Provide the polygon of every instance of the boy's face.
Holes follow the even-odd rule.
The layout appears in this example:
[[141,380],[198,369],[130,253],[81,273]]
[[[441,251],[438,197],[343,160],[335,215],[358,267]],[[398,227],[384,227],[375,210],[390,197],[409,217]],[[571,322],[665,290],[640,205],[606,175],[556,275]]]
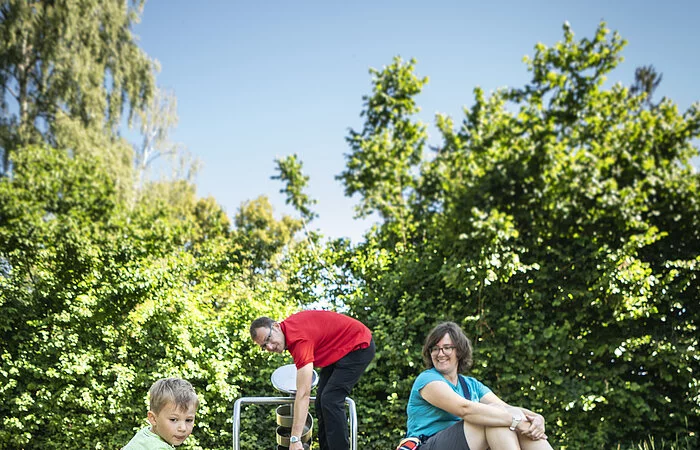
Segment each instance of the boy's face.
[[181,445],[192,432],[193,428],[196,410],[194,405],[189,406],[187,410],[178,409],[174,403],[168,402],[157,414],[151,411],[148,412],[148,419],[152,426],[152,431],[157,434],[165,441],[174,446]]

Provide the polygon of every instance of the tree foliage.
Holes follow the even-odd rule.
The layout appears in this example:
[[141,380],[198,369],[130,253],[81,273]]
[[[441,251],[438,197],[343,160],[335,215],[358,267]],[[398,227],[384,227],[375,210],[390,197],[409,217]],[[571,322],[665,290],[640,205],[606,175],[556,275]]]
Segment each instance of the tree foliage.
[[154,86],[154,64],[137,45],[130,26],[138,20],[144,1],[103,0],[4,0],[0,5],[0,98],[2,115],[0,119],[0,148],[3,153],[2,173],[8,172],[10,154],[28,144],[47,143],[53,146],[89,153],[94,157],[108,158],[109,162],[123,171],[131,167],[130,148],[118,138],[117,132],[124,108],[129,107],[129,116],[149,102]]
[[[700,133],[700,110],[697,103],[682,113],[669,98],[650,105],[650,91],[604,82],[621,60],[624,41],[601,24],[592,38],[577,39],[565,23],[563,40],[551,47],[539,43],[526,63],[532,77],[526,85],[485,94],[479,87],[460,121],[438,114],[435,124],[443,142],[426,158],[427,127],[415,119],[418,95],[428,79],[414,74],[417,62],[397,59],[381,70],[371,70],[373,90],[364,100],[362,131],[350,130],[346,170],[339,176],[348,196],[359,195],[358,216],[376,213],[382,221],[358,243],[325,239],[309,229],[300,240],[297,233],[316,217],[298,156],[277,160],[276,178],[301,218],[277,217],[265,196],[243,203],[231,220],[213,198],[199,198],[187,179],[148,181],[138,197],[123,196],[123,184],[133,182],[133,174],[112,169],[115,154],[129,167],[134,163],[113,129],[124,105],[146,105],[151,87],[151,64],[134,44],[128,28],[143,2],[3,2],[0,70],[5,106],[27,76],[27,108],[13,117],[5,108],[0,139],[12,174],[0,179],[0,448],[42,448],[53,447],[120,448],[145,421],[147,389],[156,378],[179,375],[192,381],[201,399],[196,428],[184,448],[230,449],[232,403],[240,396],[272,395],[270,374],[289,357],[261,353],[250,341],[248,326],[260,314],[280,319],[301,307],[334,307],[360,319],[373,330],[378,355],[353,393],[360,419],[360,448],[392,448],[405,429],[405,406],[413,379],[422,370],[420,352],[426,334],[439,320],[457,320],[474,340],[475,364],[472,372],[506,401],[543,412],[555,448],[627,448],[647,437],[696,445],[700,419],[698,332],[700,249],[699,177],[688,162],[699,153],[693,143]],[[254,449],[274,446],[274,416],[270,408],[249,406],[242,417],[241,448]],[[79,30],[73,22],[88,11],[93,13]],[[142,120],[165,127],[142,108]],[[88,50],[105,58],[91,63]],[[20,145],[32,141],[56,145]]]
[[[157,180],[161,191],[170,187],[174,189],[174,195],[178,194],[178,186],[184,185],[179,181],[184,181],[188,184],[193,182],[200,165],[199,161],[191,156],[183,145],[170,141],[170,131],[176,127],[178,121],[177,110],[177,100],[174,93],[159,89],[155,89],[152,98],[143,108],[136,111],[135,123],[138,127],[142,142],[138,145],[133,145],[134,187],[134,199],[146,195],[150,195],[146,188],[154,184],[147,181]],[[157,160],[157,170],[153,165]]]
[[416,61],[404,62],[397,56],[393,62],[382,70],[370,69],[373,80],[373,95],[363,97],[365,108],[360,115],[367,118],[361,131],[352,130],[346,139],[352,151],[346,157],[348,166],[337,178],[344,183],[346,195],[360,194],[360,202],[356,210],[359,217],[366,217],[376,211],[386,222],[392,224],[398,237],[405,242],[411,227],[412,219],[409,206],[415,189],[414,171],[421,161],[427,136],[423,123],[411,121],[412,117],[419,112],[414,97],[421,92],[423,85],[428,81],[427,77],[421,78],[415,75],[413,71]]
[[292,205],[300,214],[306,223],[311,221],[318,216],[311,208],[317,201],[309,197],[304,191],[310,178],[302,173],[303,164],[296,154],[288,157],[275,160],[278,174],[270,178],[282,181],[284,183],[284,187],[280,192],[287,195],[286,203]]
[[[444,140],[431,159],[425,161],[416,180],[416,192],[403,215],[417,220],[407,245],[401,252],[382,239],[363,242],[347,262],[361,282],[358,295],[350,300],[351,310],[373,328],[379,349],[376,366],[362,382],[363,417],[374,417],[365,427],[364,447],[389,447],[405,424],[404,410],[411,382],[420,369],[420,348],[426,332],[438,321],[450,319],[460,322],[475,342],[475,374],[507,401],[544,412],[553,442],[567,448],[610,447],[612,442],[634,442],[646,435],[672,440],[678,436],[690,439],[700,426],[700,400],[698,393],[698,264],[700,260],[698,177],[688,162],[698,152],[692,143],[699,133],[700,113],[696,104],[682,115],[668,98],[652,109],[645,108],[646,95],[630,95],[630,89],[620,84],[604,89],[605,76],[619,64],[624,41],[601,24],[592,39],[575,40],[569,25],[564,25],[564,40],[551,47],[537,44],[534,57],[525,59],[533,79],[521,88],[501,89],[488,96],[479,88],[459,127],[446,115],[437,115],[436,124]],[[371,158],[355,153],[357,167],[393,154],[386,149]],[[377,76],[374,82],[375,97],[385,96],[389,104],[395,91],[384,89]],[[386,440],[381,430],[394,430],[393,440]],[[378,236],[394,227],[387,219]],[[389,131],[396,125],[391,120],[382,125]],[[383,150],[402,143],[390,141]]]
[[635,71],[635,79],[633,84],[630,89],[630,93],[633,95],[643,93],[647,95],[645,101],[649,107],[653,107],[652,99],[653,93],[660,84],[663,78],[662,74],[658,74],[653,65],[652,65],[638,67]]
[[[23,149],[13,157],[14,175],[0,180],[0,299],[1,410],[0,448],[72,447],[76,441],[89,448],[120,448],[144,422],[147,405],[145,401],[149,385],[160,376],[182,376],[192,382],[201,398],[197,429],[187,446],[191,448],[229,448],[231,440],[231,404],[242,394],[270,390],[253,361],[260,356],[251,351],[247,327],[257,314],[282,316],[290,310],[280,293],[285,285],[266,273],[251,273],[248,260],[235,258],[243,247],[259,249],[273,261],[283,244],[268,242],[268,235],[240,230],[247,238],[232,233],[227,217],[211,199],[167,203],[167,198],[153,199],[128,209],[117,194],[114,181],[95,160],[79,156],[71,158],[63,151],[35,147]],[[274,220],[265,223],[275,239],[289,235]],[[253,426],[247,433],[260,434],[260,429]]]

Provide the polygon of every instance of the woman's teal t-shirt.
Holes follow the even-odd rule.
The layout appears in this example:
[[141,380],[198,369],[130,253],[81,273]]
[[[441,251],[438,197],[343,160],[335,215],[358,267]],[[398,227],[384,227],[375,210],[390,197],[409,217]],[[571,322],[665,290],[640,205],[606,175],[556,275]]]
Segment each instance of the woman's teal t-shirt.
[[[465,397],[460,383],[454,385],[446,379],[434,367],[419,374],[412,387],[407,408],[407,435],[416,437],[421,435],[430,436],[449,427],[462,419],[432,405],[422,398],[419,391],[429,383],[435,381],[441,381],[446,383],[460,396]],[[486,386],[472,377],[463,377],[469,389],[469,400],[479,402],[482,397],[492,391]]]

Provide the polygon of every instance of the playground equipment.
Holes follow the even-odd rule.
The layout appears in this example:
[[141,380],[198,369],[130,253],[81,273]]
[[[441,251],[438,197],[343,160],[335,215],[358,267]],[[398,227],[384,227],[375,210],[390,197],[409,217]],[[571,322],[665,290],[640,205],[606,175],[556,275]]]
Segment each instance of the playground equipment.
[[[241,406],[245,404],[272,405],[279,405],[276,409],[277,426],[276,433],[277,450],[288,449],[293,413],[294,396],[296,392],[296,368],[294,363],[276,368],[271,377],[271,381],[274,388],[290,396],[284,397],[241,397],[234,403],[233,420],[233,450],[240,450],[240,426]],[[357,450],[357,418],[355,404],[351,397],[346,397],[345,402],[348,408],[348,413],[350,432],[350,450]],[[308,412],[303,434],[301,440],[305,449],[313,447],[312,433],[314,419]],[[317,373],[313,371],[312,389],[317,385],[318,381]],[[311,397],[310,404],[314,401],[316,397]]]

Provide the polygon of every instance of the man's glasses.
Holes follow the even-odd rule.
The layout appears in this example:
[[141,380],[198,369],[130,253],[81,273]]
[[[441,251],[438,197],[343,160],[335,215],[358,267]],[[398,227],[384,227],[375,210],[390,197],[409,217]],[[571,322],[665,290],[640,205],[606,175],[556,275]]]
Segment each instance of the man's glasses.
[[265,350],[271,338],[272,332],[272,326],[270,326],[270,329],[268,334],[264,341],[260,344],[261,349]]
[[441,347],[437,346],[433,346],[430,350],[431,355],[439,355],[440,351],[446,356],[450,356],[453,352],[456,347],[454,346],[449,345]]

